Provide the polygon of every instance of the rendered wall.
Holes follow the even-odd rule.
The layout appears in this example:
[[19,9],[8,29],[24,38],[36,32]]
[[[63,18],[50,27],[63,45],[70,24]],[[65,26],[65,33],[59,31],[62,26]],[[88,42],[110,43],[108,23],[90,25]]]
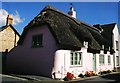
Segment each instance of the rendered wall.
[[[77,77],[80,73],[85,74],[86,71],[94,71],[93,68],[94,64],[93,66],[93,55],[92,53],[88,53],[87,50],[88,49],[83,47],[80,51],[76,51],[78,52],[82,52],[82,65],[80,66],[71,66],[70,63],[70,52],[72,51],[68,50],[64,50],[60,49],[62,50],[57,50],[55,54],[55,60],[54,65],[55,63],[53,72],[55,72],[56,79],[57,78],[63,78],[65,77],[67,72],[71,72],[72,73]],[[97,73],[101,71],[109,70],[113,70],[113,55],[110,55],[109,51],[107,54],[104,54],[105,59],[104,61],[106,62],[102,65],[100,65],[99,62],[99,56],[100,54],[96,54],[96,70],[95,72]],[[108,55],[112,56],[111,57],[111,64],[108,64]],[[101,55],[102,53],[103,55],[103,51],[101,51]]]
[[116,49],[116,41],[119,41],[119,33],[117,24],[116,24],[114,29],[113,30],[113,46],[115,53],[114,52],[115,58],[115,67],[120,67],[116,65],[116,56],[120,56],[118,55],[119,51],[117,50]]
[[[104,54],[102,50],[101,53],[99,54],[96,54],[96,62],[97,60],[96,64],[97,62],[96,69],[96,73],[100,72],[101,71],[109,70],[113,70],[114,66],[113,68],[113,55],[110,54],[110,52],[107,52],[107,54]],[[101,54],[105,55],[104,56],[104,64],[99,64],[99,57],[100,55]],[[111,64],[108,64],[108,56],[112,57],[110,58],[111,60]]]
[[[48,28],[48,26],[41,26],[39,27],[35,27],[32,29],[28,31],[27,35],[26,35],[22,45],[19,45],[10,52],[7,56],[7,68],[9,72],[20,74],[28,74],[41,75],[51,77],[52,71],[54,64],[54,54],[57,48],[56,47],[56,43],[53,37]],[[32,37],[33,35],[37,35],[38,34],[43,34],[43,47],[39,48],[32,48]]]

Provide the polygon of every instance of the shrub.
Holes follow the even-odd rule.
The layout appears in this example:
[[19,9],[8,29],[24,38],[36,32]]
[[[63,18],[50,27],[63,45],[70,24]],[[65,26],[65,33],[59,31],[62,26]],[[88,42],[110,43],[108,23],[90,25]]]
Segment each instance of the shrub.
[[94,76],[98,75],[94,72],[92,72],[92,75]]
[[66,75],[63,79],[65,81],[69,81]]
[[90,72],[86,71],[85,74],[85,76],[90,77],[91,76]]
[[113,71],[112,69],[112,72],[116,72],[115,68]]
[[102,75],[105,74],[113,72],[109,70],[108,70],[106,71],[102,71],[98,73]]
[[103,71],[103,74],[107,74],[107,71]]
[[84,75],[83,74],[79,74],[78,77],[80,77],[84,78]]
[[89,73],[91,78],[92,75],[93,77],[93,71],[91,71]]
[[103,71],[99,71],[101,72],[97,73],[103,75],[104,74]]
[[63,78],[64,81],[68,81],[73,79],[74,77],[74,75],[72,73],[68,72],[67,71],[67,75]]
[[107,73],[111,73],[112,71],[111,70],[107,70]]

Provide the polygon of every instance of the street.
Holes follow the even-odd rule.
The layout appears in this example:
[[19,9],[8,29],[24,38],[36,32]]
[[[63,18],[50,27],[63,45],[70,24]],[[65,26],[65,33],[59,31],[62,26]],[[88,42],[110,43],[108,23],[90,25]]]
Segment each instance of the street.
[[18,82],[28,83],[26,82],[30,83],[28,82],[34,83],[32,82],[45,83],[90,83],[88,82],[95,83],[99,83],[97,82],[102,83],[100,82],[105,83],[119,83],[120,81],[120,73],[114,73],[110,74],[104,75],[89,77],[81,79],[83,78],[76,79],[78,80],[66,81],[54,80],[50,78],[40,76],[26,75],[4,75],[0,74],[0,77],[2,77],[2,83],[11,82],[13,83],[14,81],[15,83]]

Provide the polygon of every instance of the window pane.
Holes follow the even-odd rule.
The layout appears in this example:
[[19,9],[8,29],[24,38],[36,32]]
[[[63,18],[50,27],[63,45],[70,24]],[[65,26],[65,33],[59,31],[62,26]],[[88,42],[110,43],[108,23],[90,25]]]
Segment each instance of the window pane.
[[119,66],[119,56],[116,56],[116,66]]
[[81,53],[78,53],[78,64],[81,65]]
[[75,53],[75,61],[77,61],[77,53]]
[[111,59],[109,55],[108,57],[108,64],[112,63],[111,62]]
[[77,52],[73,52],[72,54],[71,52],[70,61],[71,65],[81,65],[81,53]]
[[119,50],[119,44],[117,40],[116,43],[116,50]]
[[99,55],[99,64],[104,64],[104,55]]
[[38,35],[36,35],[32,37],[32,46],[35,47],[42,46],[42,41],[43,37],[42,39],[42,34]]
[[73,64],[73,53],[71,53],[71,55],[70,62],[72,66]]

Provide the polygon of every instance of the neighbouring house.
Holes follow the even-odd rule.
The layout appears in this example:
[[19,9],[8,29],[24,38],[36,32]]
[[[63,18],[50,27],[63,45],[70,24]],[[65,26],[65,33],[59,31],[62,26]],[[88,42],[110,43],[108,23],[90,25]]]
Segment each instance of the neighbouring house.
[[114,69],[113,58],[113,54],[115,54],[114,50],[112,47],[110,42],[106,40],[100,32],[100,30],[94,27],[89,25],[86,23],[76,19],[76,12],[75,12],[73,7],[71,7],[69,12],[66,14],[53,7],[48,5],[26,26],[25,27],[19,41],[18,42],[18,46],[16,47],[8,54],[7,59],[7,71],[11,73],[22,74],[29,74],[40,75],[49,77],[54,78],[64,78],[67,72],[71,72],[72,73],[77,77],[80,73],[85,74],[86,71],[94,71],[97,73],[104,70],[112,70]]
[[0,28],[0,46],[3,48],[0,48],[0,52],[4,52],[8,51],[8,52],[13,48],[18,45],[17,44],[17,43],[19,39],[20,35],[17,31],[12,25],[13,20],[12,15],[8,15],[6,25]]
[[7,53],[16,46],[17,46],[17,42],[18,42],[20,36],[18,32],[16,30],[12,25],[13,20],[12,15],[8,15],[6,25],[1,27],[0,30],[0,52],[2,55],[2,65],[3,67],[1,68],[4,68],[6,56],[6,52]]
[[112,24],[99,25],[101,24],[93,25],[93,26],[99,29],[101,34],[104,38],[107,42],[108,40],[108,42],[110,45],[110,49],[114,49],[112,50],[114,51],[112,55],[113,55],[113,63],[114,69],[118,70],[120,67],[120,63],[119,59],[120,61],[119,57],[120,59],[119,50],[120,50],[119,46],[120,42],[119,37],[119,32],[118,25],[115,23],[110,23]]
[[[120,64],[120,32],[119,34],[119,66]],[[117,70],[120,71],[120,68]]]

